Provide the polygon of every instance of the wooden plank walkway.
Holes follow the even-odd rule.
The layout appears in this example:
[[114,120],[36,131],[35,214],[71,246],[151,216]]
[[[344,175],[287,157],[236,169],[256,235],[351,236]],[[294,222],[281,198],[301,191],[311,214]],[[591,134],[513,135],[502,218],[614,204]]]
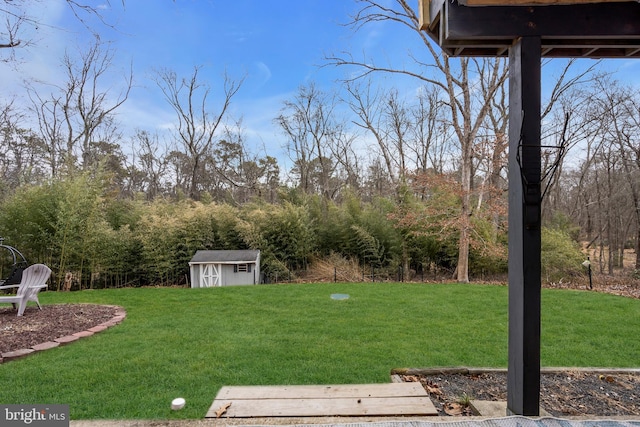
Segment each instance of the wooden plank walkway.
[[220,417],[227,418],[272,417],[310,417],[333,416],[364,416],[437,415],[437,411],[423,387],[418,383],[391,383],[387,384],[341,385],[266,386],[226,386],[221,388],[206,415],[207,418],[216,418],[221,410],[227,409]]

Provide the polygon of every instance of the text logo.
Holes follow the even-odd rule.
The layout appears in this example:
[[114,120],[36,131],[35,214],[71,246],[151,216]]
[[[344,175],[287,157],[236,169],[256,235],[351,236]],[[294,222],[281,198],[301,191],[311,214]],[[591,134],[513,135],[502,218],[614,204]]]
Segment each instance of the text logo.
[[37,427],[69,427],[69,405],[41,405],[0,405],[0,425],[4,427],[30,426]]

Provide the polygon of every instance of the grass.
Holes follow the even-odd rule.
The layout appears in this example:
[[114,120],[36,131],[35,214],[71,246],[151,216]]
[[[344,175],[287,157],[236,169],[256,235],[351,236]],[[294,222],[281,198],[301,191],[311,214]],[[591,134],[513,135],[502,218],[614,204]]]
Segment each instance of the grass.
[[[193,289],[164,288],[124,289],[41,294],[43,304],[89,302],[124,306],[128,316],[119,326],[72,344],[0,365],[0,403],[69,403],[72,419],[155,419],[202,418],[222,385],[377,383],[388,382],[391,368],[448,366],[505,367],[507,363],[507,288],[498,286],[393,284],[311,284]],[[542,366],[640,367],[640,301],[603,294],[562,290],[543,290]],[[181,396],[188,402],[183,410],[174,412],[169,409],[171,399]],[[331,300],[331,293],[348,293],[351,298],[341,301]]]

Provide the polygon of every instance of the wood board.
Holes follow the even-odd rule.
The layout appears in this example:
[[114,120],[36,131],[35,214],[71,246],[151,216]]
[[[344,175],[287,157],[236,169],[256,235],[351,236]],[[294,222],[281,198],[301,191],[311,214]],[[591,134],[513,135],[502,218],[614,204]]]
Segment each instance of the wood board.
[[221,418],[277,417],[362,416],[437,415],[437,411],[423,387],[418,383],[391,383],[389,384],[277,386],[226,386],[221,388],[206,415],[207,418],[217,418],[216,412],[229,405]]

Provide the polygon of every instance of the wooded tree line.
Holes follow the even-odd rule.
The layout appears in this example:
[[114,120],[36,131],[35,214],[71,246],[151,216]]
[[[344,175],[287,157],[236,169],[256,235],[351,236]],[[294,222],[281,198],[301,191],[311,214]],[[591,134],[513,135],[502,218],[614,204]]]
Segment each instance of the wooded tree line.
[[[188,263],[196,250],[258,248],[262,253],[263,268],[267,281],[298,279],[317,261],[331,260],[337,268],[351,262],[361,267],[363,279],[375,269],[376,280],[398,280],[398,272],[404,263],[410,268],[403,271],[405,280],[414,280],[451,278],[456,266],[457,246],[456,227],[448,225],[460,199],[449,191],[449,185],[433,186],[433,201],[424,202],[406,191],[401,205],[384,196],[365,203],[357,194],[345,192],[339,202],[325,199],[320,195],[305,195],[296,189],[281,189],[277,204],[258,199],[241,205],[184,199],[158,198],[152,201],[119,197],[111,185],[110,177],[84,173],[71,178],[35,185],[24,185],[3,200],[0,212],[0,232],[6,242],[22,251],[30,262],[44,262],[55,270],[53,289],[185,284],[188,280]],[[504,228],[497,233],[487,218],[473,218],[474,236],[470,260],[470,270],[476,279],[498,277],[506,270],[506,236]],[[549,279],[579,274],[582,257],[574,242],[563,230],[555,228],[544,231],[549,262],[544,265]],[[10,259],[3,259],[2,274],[8,275]]]
[[[15,100],[4,99],[0,112],[0,174],[0,235],[32,259],[53,265],[59,285],[70,272],[81,288],[184,282],[189,259],[197,249],[262,249],[266,274],[286,276],[305,269],[314,258],[336,254],[385,271],[443,272],[459,281],[506,272],[507,69],[504,60],[452,58],[440,54],[420,30],[415,12],[404,0],[396,0],[392,9],[372,0],[361,0],[362,8],[351,22],[356,29],[387,19],[423,41],[425,51],[412,54],[413,68],[378,66],[372,58],[357,58],[348,53],[327,56],[327,64],[347,68],[350,76],[330,89],[306,83],[272,115],[293,167],[286,171],[272,151],[252,152],[245,141],[242,120],[228,115],[234,96],[242,89],[243,79],[225,75],[215,82],[202,80],[200,66],[184,77],[169,69],[156,70],[153,82],[176,117],[168,135],[141,128],[126,136],[119,127],[115,114],[127,101],[134,81],[131,71],[122,78],[119,91],[107,88],[114,52],[98,39],[80,54],[68,52],[61,60],[67,79],[60,86],[27,85],[29,108],[18,107]],[[543,113],[545,154],[544,245],[543,263],[547,279],[579,273],[584,257],[577,242],[585,240],[596,252],[600,270],[611,274],[621,263],[623,247],[638,247],[640,229],[640,156],[637,139],[640,93],[598,71],[597,64],[585,67],[568,60],[552,80]],[[410,95],[376,84],[379,74],[414,77],[418,91]]]

